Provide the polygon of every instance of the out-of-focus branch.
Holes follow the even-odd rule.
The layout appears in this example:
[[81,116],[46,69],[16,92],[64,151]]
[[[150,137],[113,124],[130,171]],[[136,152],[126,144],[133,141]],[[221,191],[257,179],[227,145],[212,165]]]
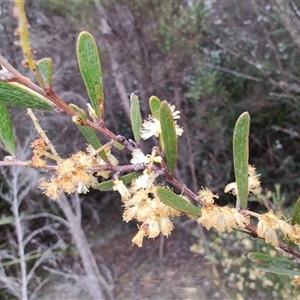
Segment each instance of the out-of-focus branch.
[[94,257],[89,246],[82,228],[77,216],[74,213],[69,202],[67,198],[63,193],[57,201],[58,204],[64,213],[67,219],[70,224],[70,230],[73,237],[75,241],[76,245],[81,257],[85,272],[89,279],[90,283],[90,291],[92,296],[98,299],[105,299],[103,291],[106,293],[109,299],[113,299],[113,287],[112,283],[107,281],[100,273]]
[[204,62],[202,62],[199,64],[209,68],[222,71],[228,73],[235,75],[239,77],[241,77],[254,81],[258,82],[262,82],[263,80],[262,78],[254,77],[250,75],[243,73],[232,70],[214,65],[215,64]]
[[44,218],[49,218],[59,222],[60,223],[68,228],[69,228],[70,224],[64,219],[58,216],[54,215],[50,213],[37,213],[39,214],[27,215],[29,216],[23,215],[22,218],[24,220],[29,220],[43,217]]
[[19,209],[20,201],[18,197],[18,175],[16,169],[16,167],[13,167],[12,170],[12,204],[11,202],[13,215],[15,219],[15,225],[18,244],[18,252],[20,261],[21,277],[21,289],[22,299],[27,300],[28,298],[28,294],[27,285],[28,287],[27,267],[25,257],[25,248],[23,242],[23,230],[19,213]]
[[[300,32],[300,20],[299,15],[297,18],[296,8],[299,12],[300,7],[297,8],[296,2],[292,1],[285,1],[275,0],[276,3],[280,10],[280,15],[283,22],[294,42],[300,50],[300,38],[299,40]],[[292,6],[295,11],[294,13],[291,7]]]
[[[275,56],[278,67],[281,73],[283,71],[283,67],[282,62],[279,56],[275,46],[272,39],[269,31],[266,27],[265,23],[263,22],[261,22],[263,27],[263,30],[267,39],[268,42]],[[255,12],[257,16],[259,16],[257,3],[253,0],[252,0],[252,4]]]

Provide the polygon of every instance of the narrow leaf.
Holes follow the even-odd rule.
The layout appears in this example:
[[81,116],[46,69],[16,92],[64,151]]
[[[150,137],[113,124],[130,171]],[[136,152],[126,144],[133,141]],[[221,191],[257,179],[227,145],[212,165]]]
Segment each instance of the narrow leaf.
[[50,58],[44,58],[42,59],[37,61],[36,64],[38,70],[43,79],[44,83],[45,83],[47,88],[51,87],[52,86],[53,76],[53,68],[52,59]]
[[130,116],[131,114],[131,124],[134,136],[136,142],[139,142],[141,137],[141,133],[140,133],[142,125],[142,119],[140,110],[140,106],[139,99],[136,95],[132,93],[130,97],[131,105]]
[[279,274],[284,275],[293,276],[300,275],[300,265],[291,260],[292,259],[273,257],[262,253],[252,252],[247,255],[248,259],[254,263],[257,268],[265,271]]
[[192,215],[199,216],[199,218],[202,214],[201,209],[200,209],[196,206],[188,202],[188,201],[177,195],[171,191],[161,187],[158,187],[156,191],[157,195],[161,201],[165,203],[167,205],[185,213]]
[[166,158],[166,162],[170,172],[173,173],[176,167],[177,157],[177,153],[178,149],[177,144],[177,137],[175,128],[175,124],[173,118],[172,113],[166,101],[165,101],[161,103],[160,112],[161,135],[162,143],[162,147],[164,151],[165,149]]
[[249,112],[244,112],[238,119],[235,126],[233,136],[233,155],[234,169],[237,187],[238,196],[238,200],[242,209],[247,209],[248,191],[249,193],[248,184],[248,169],[249,151],[249,147],[248,143],[249,139],[250,117]]
[[97,46],[93,37],[90,33],[83,31],[79,35],[77,42],[77,57],[80,70],[83,79],[92,105],[96,113],[99,118],[104,118],[104,98],[102,78],[102,70],[98,51]]
[[158,97],[154,96],[151,96],[149,100],[149,106],[152,114],[155,118],[159,120],[160,115],[159,110],[160,112],[161,101]]
[[291,224],[293,225],[298,224],[300,225],[300,196],[297,200],[295,205],[293,209],[292,216]]
[[36,109],[45,110],[53,110],[54,108],[53,104],[49,100],[32,90],[18,83],[12,82],[0,82],[0,104]]
[[[86,139],[88,142],[95,150],[100,148],[102,145],[94,129],[86,126],[81,126],[77,124],[76,125],[77,127],[82,134]],[[106,151],[101,151],[99,154],[102,159],[107,162],[108,160],[107,156],[105,152]]]
[[12,125],[8,111],[5,105],[0,104],[0,137],[10,154],[14,156],[16,155],[16,148],[15,139],[14,137]]
[[[123,181],[124,185],[127,185],[131,183],[133,179],[135,179],[141,173],[139,172],[135,172],[131,173],[121,176],[119,179]],[[108,191],[113,190],[113,180],[110,180],[102,182],[95,187],[96,188],[102,191]]]

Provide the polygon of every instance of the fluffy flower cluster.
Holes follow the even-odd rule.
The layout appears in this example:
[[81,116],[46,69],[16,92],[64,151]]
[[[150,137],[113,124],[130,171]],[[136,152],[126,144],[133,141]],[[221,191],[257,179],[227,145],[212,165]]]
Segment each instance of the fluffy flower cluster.
[[234,229],[233,228],[238,226],[243,228],[250,222],[249,218],[241,214],[237,209],[228,207],[228,206],[221,207],[214,205],[214,198],[218,198],[218,195],[213,194],[210,190],[206,188],[199,191],[199,195],[206,204],[202,209],[202,217],[198,218],[198,222],[208,229],[214,228],[221,232],[227,231],[230,232]]
[[259,217],[259,221],[257,227],[257,233],[259,237],[264,238],[266,242],[278,247],[278,239],[277,232],[280,231],[283,233],[286,238],[292,241],[296,244],[300,245],[300,225],[296,224],[295,225],[291,225],[274,214],[272,210],[264,214]]
[[[159,120],[150,114],[148,120],[145,120],[143,124],[142,123],[141,138],[145,140],[153,136],[159,137],[161,133],[161,125]],[[182,128],[178,125],[176,120],[181,118],[180,117],[180,112],[176,109],[174,105],[169,105],[170,109],[171,110],[175,125],[175,128],[177,136],[181,136],[183,133],[183,128]]]
[[123,181],[116,179],[114,182],[114,189],[120,193],[124,206],[123,219],[127,222],[135,219],[142,224],[138,226],[139,231],[131,241],[141,248],[143,242],[143,238],[146,236],[150,238],[155,238],[160,234],[167,236],[170,234],[173,229],[173,224],[171,220],[174,217],[179,216],[181,212],[164,204],[156,195],[156,187],[154,183],[156,176],[155,172],[153,171],[151,167],[154,162],[161,162],[161,156],[155,156],[155,152],[151,155],[145,155],[138,149],[133,152],[133,157],[131,161],[133,163],[142,163],[146,165],[146,167],[142,175],[132,181],[131,186],[129,189],[124,185]]
[[121,180],[114,180],[114,189],[118,191],[121,194],[124,205],[124,210],[123,217],[124,221],[128,222],[135,219],[142,224],[138,226],[139,231],[131,241],[141,248],[145,236],[151,238],[156,238],[160,233],[165,236],[169,236],[173,228],[171,218],[178,216],[182,213],[166,205],[156,196],[156,186],[152,184],[151,186],[147,188],[139,187],[139,178],[138,180],[133,181],[130,189],[127,188]]
[[62,192],[65,192],[69,194],[77,191],[80,193],[84,193],[88,192],[88,188],[94,185],[98,182],[96,178],[91,172],[86,172],[85,167],[92,166],[92,162],[87,159],[87,155],[83,152],[79,152],[64,160],[58,161],[55,175],[51,177],[50,181],[48,182],[43,178],[41,178],[39,186],[40,188],[45,190],[45,194],[49,197],[55,199],[59,197]]
[[[82,152],[80,151],[72,155],[67,159],[58,159],[57,164],[56,172],[48,182],[43,178],[41,178],[39,184],[39,188],[43,189],[45,194],[53,199],[57,199],[63,191],[69,194],[77,191],[79,193],[87,193],[90,187],[92,187],[98,184],[97,176],[101,176],[105,178],[108,178],[110,171],[99,171],[96,175],[94,171],[89,171],[89,168],[93,168],[93,166],[101,164],[105,165],[106,164],[100,157],[89,154],[95,151],[92,147],[88,147],[87,150],[88,153]],[[106,149],[106,153],[109,161],[111,164],[116,165],[117,161],[115,157],[111,154],[109,149]]]
[[41,168],[45,167],[47,163],[46,164],[45,156],[47,156],[50,154],[47,152],[49,149],[49,148],[45,143],[45,141],[41,138],[40,138],[31,143],[31,147],[35,149],[33,151],[34,154],[32,158],[32,166],[37,168]]

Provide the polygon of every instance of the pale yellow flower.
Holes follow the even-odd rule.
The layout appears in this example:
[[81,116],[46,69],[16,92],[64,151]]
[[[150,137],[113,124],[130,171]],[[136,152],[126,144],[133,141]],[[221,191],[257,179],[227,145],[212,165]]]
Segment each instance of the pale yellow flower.
[[269,287],[274,285],[274,283],[270,280],[266,278],[263,278],[263,279],[262,283],[263,287]]
[[60,195],[62,192],[62,188],[61,184],[57,181],[53,180],[53,176],[49,183],[43,178],[42,177],[39,181],[39,188],[45,190],[44,193],[47,197],[54,199],[57,199]]
[[45,160],[38,156],[34,155],[32,158],[32,166],[36,168],[42,168],[46,167],[47,163],[46,160]]
[[125,208],[125,209],[123,213],[123,220],[127,222],[131,221],[131,220],[135,219],[139,211],[139,207],[137,206],[131,206],[133,207],[129,207]]
[[285,221],[283,220],[279,220],[278,223],[279,228],[283,233],[285,236],[289,236],[293,234],[293,230],[292,226]]
[[152,216],[152,217],[146,219],[145,222],[147,225],[148,223],[148,237],[151,238],[155,238],[160,234],[160,230],[158,222],[156,218],[157,217]]
[[124,201],[128,200],[131,196],[131,194],[130,192],[124,184],[122,180],[119,180],[117,179],[113,181],[113,190],[118,191],[120,194],[123,201]]
[[240,213],[236,208],[231,208],[231,211],[234,219],[236,223],[239,227],[243,228],[250,223],[250,218],[249,216],[245,216]]
[[123,219],[127,222],[133,219],[135,219],[143,225],[139,226],[140,231],[143,230],[143,233],[139,233],[134,237],[133,242],[140,246],[142,245],[142,239],[145,235],[149,238],[156,238],[160,233],[167,236],[172,232],[173,226],[171,219],[172,217],[179,216],[181,212],[164,204],[156,195],[156,187],[153,183],[149,188],[136,188],[136,182],[132,182],[132,186],[130,190],[131,196],[128,200],[124,201],[125,209],[123,215]]
[[136,215],[136,219],[140,222],[144,222],[149,216],[154,215],[156,214],[154,213],[157,209],[157,203],[148,198],[143,205],[139,208],[137,213]]
[[214,198],[218,199],[220,197],[216,194],[213,194],[212,191],[211,191],[207,188],[202,188],[198,193],[201,198],[205,203],[209,204],[213,204],[214,202]]
[[207,206],[202,208],[202,215],[197,221],[209,230],[210,228],[215,227],[215,226],[217,222],[217,217],[216,217],[219,212],[218,208],[216,206],[212,205],[213,206]]
[[221,232],[222,232],[226,231],[231,232],[236,225],[236,223],[231,210],[228,206],[223,206],[225,207],[219,207],[220,212],[219,213],[217,216],[217,221],[214,227]]
[[138,246],[138,247],[142,247],[143,239],[145,235],[145,231],[141,229],[140,229],[137,234],[136,234],[132,240],[132,242]]
[[289,235],[288,233],[288,238],[294,242],[295,244],[300,245],[300,226],[299,224],[295,224],[293,225],[292,226],[292,231]]
[[248,176],[251,177],[256,177],[257,176],[256,173],[256,169],[253,165],[249,165],[248,168]]
[[162,217],[161,219],[160,217],[159,224],[161,231],[161,233],[165,236],[169,236],[171,233],[174,227],[172,222],[171,221],[168,217]]
[[278,239],[276,231],[277,230],[279,229],[279,223],[278,223],[280,219],[275,215],[274,215],[272,210],[267,213],[262,215],[259,217],[259,221],[257,227],[257,232],[258,236],[264,238],[266,242],[271,244],[275,246],[278,246]]
[[293,282],[294,286],[298,286],[296,287],[300,286],[300,275],[298,275],[294,277],[294,281]]
[[202,207],[202,216],[198,219],[198,223],[202,224],[205,227],[209,230],[210,228],[214,228],[221,232],[228,231],[226,232],[231,232],[234,227],[238,226],[243,228],[249,223],[249,219],[240,214],[237,210],[233,208],[229,208],[228,206],[220,207],[212,205]]
[[145,201],[148,197],[148,191],[144,189],[141,189],[137,190],[131,189],[130,192],[132,193],[130,198],[126,200],[126,206],[132,206],[136,205],[136,206],[140,205],[142,201]]
[[95,162],[93,157],[91,160],[87,155],[88,154],[81,152],[74,154],[67,159],[58,161],[55,175],[50,179],[50,182],[46,182],[43,178],[40,180],[39,187],[45,190],[45,194],[49,197],[56,199],[63,192],[70,194],[76,191],[82,193],[88,192],[89,187],[93,187],[98,183],[97,179],[92,172],[86,171],[85,167],[90,167]]
[[248,178],[249,192],[253,192],[254,190],[260,186],[260,181],[258,180],[258,176],[260,175],[256,175],[256,170],[254,166],[250,165],[248,167]]
[[[256,170],[254,166],[249,165],[248,168],[248,192],[251,193],[255,192],[255,191],[260,185],[260,181],[258,180],[258,176],[260,175],[256,175],[255,170]],[[231,193],[234,195],[238,196],[238,194],[236,182],[233,182],[226,185],[224,191],[226,193]]]

